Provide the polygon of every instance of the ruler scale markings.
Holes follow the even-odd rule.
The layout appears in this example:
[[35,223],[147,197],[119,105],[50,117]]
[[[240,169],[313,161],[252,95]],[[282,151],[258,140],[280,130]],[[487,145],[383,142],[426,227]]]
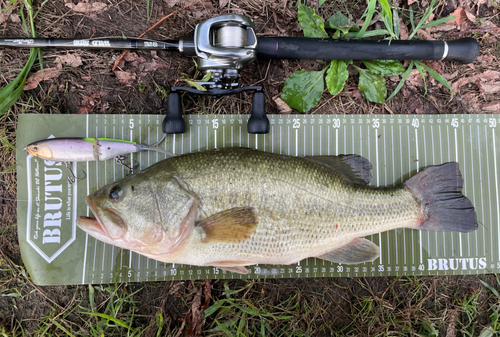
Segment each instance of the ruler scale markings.
[[[491,192],[490,173],[491,172],[487,171],[488,189],[489,210],[489,223],[491,224],[493,220],[492,215],[492,209],[491,198],[492,200]],[[487,163],[486,167],[489,168],[489,158],[488,151],[489,153],[488,145],[488,141],[485,142],[486,155]],[[493,232],[491,229],[490,235],[490,239],[491,239],[490,243],[492,248],[493,248]],[[493,249],[490,249],[491,253],[491,258],[492,262],[494,260],[493,253]],[[487,127],[485,124],[484,129],[484,133],[486,137],[487,133]]]
[[[374,132],[375,142],[375,151],[376,171],[376,186],[378,187],[380,186],[379,181],[379,168],[378,141],[378,137],[377,132]],[[382,233],[378,233],[379,240],[379,244],[381,247],[382,241]],[[380,254],[379,259],[380,257],[380,263],[383,264],[382,249],[380,249]]]
[[[451,160],[451,150],[449,129],[449,125],[447,123],[446,125],[447,143],[448,157],[447,162],[450,162]],[[444,234],[443,232],[443,235],[449,238],[450,238],[451,244],[451,251],[453,255],[455,251],[455,244],[453,238],[453,234],[448,232],[449,233]],[[445,115],[446,119],[448,116],[449,115]]]
[[[466,152],[465,140],[465,136],[464,125],[462,125],[462,129],[461,136],[462,140],[463,160],[464,165],[465,167],[466,159],[466,155],[465,150]],[[467,239],[467,254],[469,257],[471,253],[470,250],[470,235],[468,234],[466,235]],[[473,175],[469,177],[472,179],[467,179],[466,181],[472,180],[472,184],[473,182]],[[474,201],[474,186],[473,188],[472,197]],[[466,186],[464,184],[464,195],[466,190]],[[477,238],[477,231],[474,231],[476,236],[476,240]],[[472,168],[473,163],[472,159],[471,162],[471,166]],[[460,237],[462,241],[462,236],[460,232]],[[472,143],[472,139],[470,139],[471,144]],[[471,167],[472,172],[474,171]],[[472,152],[471,154],[471,159],[472,157]]]
[[[392,174],[393,186],[395,186],[395,168],[394,143],[394,129],[392,123],[391,125],[391,141],[392,147],[391,145],[392,153]],[[397,235],[393,235],[395,236],[395,251],[397,252],[398,250],[398,244]],[[399,264],[398,254],[396,253],[395,254],[395,260],[396,264]]]
[[[383,137],[384,157],[384,186],[388,186],[387,179],[387,161],[386,148],[387,150],[386,143],[386,127],[387,126],[383,125],[383,131],[384,139]],[[389,231],[387,231],[386,234],[386,244],[388,253],[387,256],[387,262],[390,266],[390,260],[391,262],[390,255],[390,251],[389,242],[390,242],[389,235]]]
[[328,144],[327,151],[328,155],[330,155],[330,129],[328,125],[327,127],[327,146]]
[[[95,240],[94,247],[93,264],[92,271],[95,272],[96,257],[97,253],[97,248],[98,242],[96,238],[95,237],[94,242]],[[96,186],[96,190],[100,189],[99,188],[98,175],[98,163],[99,162],[95,161],[95,170],[96,174],[95,175],[96,179],[95,180]],[[97,138],[98,136],[98,126],[96,122],[95,127],[95,133],[94,138]]]
[[287,155],[290,155],[290,128],[291,127],[287,126],[287,132],[288,130],[287,135],[288,139],[287,144]]
[[[497,162],[496,149],[496,145],[495,130],[496,129],[492,128],[493,149],[494,161],[495,182],[496,195],[497,207],[496,205],[497,215],[497,226],[499,233],[500,231],[500,203],[499,196],[498,177]],[[499,256],[498,260],[500,260],[500,245],[498,246],[499,250]]]
[[[427,167],[428,165],[427,158],[427,154],[426,147],[427,149],[426,140],[426,134],[425,125],[422,125],[422,131],[423,135],[422,137],[424,145],[424,167]],[[430,235],[429,231],[425,231],[427,232],[427,248],[429,254],[431,250],[430,247]]]
[[[412,173],[412,160],[411,151],[410,136],[409,125],[407,125],[407,129],[406,131],[407,135],[408,145],[407,151],[409,164],[408,169],[409,167],[409,177],[411,177]],[[414,253],[415,249],[414,230],[410,230],[411,234],[411,246],[412,260],[412,264],[414,264]]]
[[[439,135],[440,153],[440,162],[442,165],[443,161],[443,157],[442,148],[443,146],[442,142],[442,138],[441,125],[438,126],[439,131]],[[443,231],[441,234],[443,246],[443,256],[447,255],[446,254],[446,246],[445,235]]]
[[[88,241],[88,233],[85,232],[85,238],[84,253],[84,257],[82,275],[82,284],[86,283],[85,282],[86,270],[86,265]],[[89,116],[87,113],[86,118],[86,138],[89,138]],[[90,188],[89,184],[90,184],[89,179],[87,179],[87,195],[90,194]],[[89,216],[89,212],[90,212],[88,205],[86,208],[86,216]],[[86,169],[89,174],[89,163],[87,160],[86,165]]]
[[[481,208],[482,222],[484,225],[484,213],[485,215],[484,208],[484,195],[482,183],[480,184],[480,188],[481,194],[480,192],[481,200]],[[481,136],[480,132],[479,125],[477,125],[477,129],[478,151],[479,161],[477,162],[481,163]],[[485,231],[483,228],[483,255],[486,255],[486,244]],[[482,172],[482,167],[480,165],[479,169],[480,181],[481,183],[483,181]]]
[[[399,136],[400,142],[399,140],[400,148],[400,152],[399,156],[400,160],[401,170],[400,175],[401,173],[401,181],[402,183],[404,179],[403,174],[404,170],[403,169],[403,160],[402,141],[401,143],[402,136],[402,132],[401,125],[399,125]],[[406,266],[407,261],[406,256],[406,229],[404,229],[402,230],[403,234],[403,253],[404,251],[403,258],[404,256],[403,262]]]
[[[458,141],[457,128],[454,128],[455,148],[455,154],[456,162],[459,162],[458,145]],[[459,233],[459,254],[461,258],[463,256],[462,237],[461,233]],[[465,164],[462,170],[462,176],[465,176]],[[464,191],[464,195],[466,194],[465,187],[466,189],[465,183],[463,187]]]
[[[347,151],[346,150],[346,143],[347,145],[346,138],[346,128],[345,123],[343,128],[344,142],[344,153],[345,155]],[[344,122],[346,122],[345,119]]]
[[[476,198],[475,191],[474,176],[475,178],[474,171],[474,157],[473,144],[472,129],[472,125],[469,125],[469,130],[470,146],[471,170],[472,190],[473,190],[472,194],[473,200],[473,204],[476,205]],[[477,232],[476,230],[474,234],[475,238],[475,255],[478,256],[478,249]],[[465,154],[464,156],[464,161],[465,159]],[[465,143],[464,146],[465,148]]]
[[295,132],[295,156],[298,156],[298,146],[299,148],[298,143],[298,129],[296,129]]
[[[418,134],[418,128],[414,126],[415,136],[415,141],[416,159],[415,157],[416,163],[416,171],[418,174],[419,170],[419,159],[420,161],[418,147],[419,147]],[[419,249],[420,259],[419,261],[421,265],[423,262],[423,248],[422,231],[418,230],[419,240]],[[424,138],[426,137],[421,137]]]
[[339,141],[338,143],[338,129],[335,129],[336,137],[336,153],[337,157],[339,153],[338,145]]
[[319,130],[320,135],[319,136],[319,154],[322,155],[322,145],[323,141],[322,136],[322,125],[320,125]]

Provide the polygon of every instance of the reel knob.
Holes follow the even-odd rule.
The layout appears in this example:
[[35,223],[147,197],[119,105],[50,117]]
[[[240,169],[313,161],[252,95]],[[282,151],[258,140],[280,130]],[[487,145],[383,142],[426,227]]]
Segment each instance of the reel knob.
[[186,129],[185,121],[182,116],[182,110],[180,98],[179,94],[175,92],[168,93],[167,108],[167,114],[163,121],[162,126],[163,133],[170,134],[184,133]]
[[265,94],[262,92],[255,92],[252,99],[252,107],[251,116],[248,121],[247,128],[248,133],[255,134],[264,134],[269,133],[270,128],[270,124],[269,120],[266,115],[265,110]]

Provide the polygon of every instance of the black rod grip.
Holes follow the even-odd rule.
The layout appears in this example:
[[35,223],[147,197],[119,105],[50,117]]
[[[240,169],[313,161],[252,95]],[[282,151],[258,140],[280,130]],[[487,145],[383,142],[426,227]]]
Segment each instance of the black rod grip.
[[[379,60],[383,59],[398,60],[452,60],[467,63],[473,62],[479,51],[479,45],[474,39],[468,38],[448,42],[442,41],[400,40],[361,40],[352,39],[348,40],[295,37],[262,37],[258,39],[257,54],[262,57],[281,59],[316,59],[371,60]],[[445,49],[448,44],[448,50]]]

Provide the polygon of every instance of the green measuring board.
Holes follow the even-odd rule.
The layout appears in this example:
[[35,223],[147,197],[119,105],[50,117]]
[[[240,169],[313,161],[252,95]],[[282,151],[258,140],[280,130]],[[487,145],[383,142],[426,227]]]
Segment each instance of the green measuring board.
[[[358,154],[368,158],[373,165],[372,186],[390,186],[401,183],[425,167],[452,161],[459,162],[464,181],[464,194],[475,204],[479,225],[478,230],[467,234],[422,231],[403,229],[373,235],[368,238],[381,247],[380,257],[372,263],[341,265],[313,258],[302,261],[297,265],[258,265],[249,267],[250,275],[241,275],[214,268],[162,263],[123,249],[98,241],[75,226],[75,219],[81,215],[91,215],[84,201],[87,195],[106,184],[123,178],[127,173],[115,160],[73,163],[73,171],[87,172],[87,178],[69,186],[66,180],[68,173],[63,164],[41,160],[25,153],[22,148],[29,143],[50,137],[103,137],[129,140],[151,145],[161,138],[162,115],[21,115],[19,119],[17,145],[18,191],[18,226],[21,251],[26,267],[36,284],[75,284],[217,278],[295,278],[299,277],[480,274],[500,272],[500,207],[499,190],[500,146],[500,115],[269,115],[272,130],[266,135],[247,134],[248,115],[185,115],[187,130],[185,134],[169,135],[160,146],[177,154],[234,146],[254,148],[265,151],[296,156],[319,155]],[[151,151],[129,155],[144,168],[164,159],[165,155]]]

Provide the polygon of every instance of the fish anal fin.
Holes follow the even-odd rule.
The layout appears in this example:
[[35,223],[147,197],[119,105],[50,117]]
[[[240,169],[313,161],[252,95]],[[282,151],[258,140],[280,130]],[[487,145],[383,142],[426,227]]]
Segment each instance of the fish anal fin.
[[251,265],[255,263],[248,261],[217,261],[212,263],[208,265],[215,267],[228,271],[241,274],[245,274],[245,275],[249,273],[249,270],[244,266],[247,265]]
[[310,156],[304,157],[310,160],[316,161],[328,166],[341,174],[354,183],[364,185],[370,183],[372,177],[371,168],[372,170],[372,165],[369,160],[361,156],[354,154],[349,155],[329,156]]
[[258,215],[254,208],[250,207],[237,207],[217,213],[206,218],[199,222],[196,226],[201,227],[205,235],[204,242],[240,243],[248,239],[257,227],[258,223]]
[[345,245],[332,251],[317,257],[325,260],[336,263],[349,264],[355,264],[367,262],[371,262],[377,258],[378,258],[380,254],[380,250],[378,246],[372,242],[366,239],[362,238],[356,238],[346,245]]

